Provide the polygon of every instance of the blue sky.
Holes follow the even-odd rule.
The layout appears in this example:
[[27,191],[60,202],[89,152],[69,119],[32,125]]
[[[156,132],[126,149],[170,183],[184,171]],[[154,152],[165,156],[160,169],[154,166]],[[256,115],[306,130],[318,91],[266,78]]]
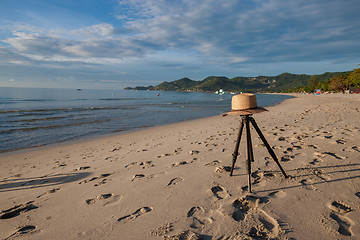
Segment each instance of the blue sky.
[[279,0],[120,0],[1,0],[0,17],[0,86],[27,87],[106,88],[120,89],[127,86],[153,85],[186,77],[196,80],[201,80],[208,76],[254,76],[263,75],[274,76],[284,72],[314,74],[338,71],[347,71],[358,67],[360,54],[360,2],[356,0],[301,0],[297,1]]

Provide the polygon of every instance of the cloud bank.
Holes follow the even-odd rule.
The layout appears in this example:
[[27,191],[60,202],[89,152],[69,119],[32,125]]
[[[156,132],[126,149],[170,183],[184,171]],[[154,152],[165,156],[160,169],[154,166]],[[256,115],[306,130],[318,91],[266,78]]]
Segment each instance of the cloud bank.
[[[225,1],[211,0],[198,1],[186,0],[169,1],[165,0],[119,0],[111,22],[101,22],[97,24],[75,29],[68,28],[43,28],[30,24],[18,23],[6,26],[11,35],[2,40],[0,54],[8,57],[9,64],[29,62],[34,62],[59,64],[72,62],[76,63],[102,65],[106,64],[119,65],[133,64],[137,62],[141,65],[147,63],[159,66],[173,68],[177,66],[188,67],[211,65],[230,67],[240,67],[246,64],[286,63],[291,62],[355,62],[359,60],[360,40],[360,5],[357,0],[326,1],[320,0],[285,1],[281,0],[229,0]],[[3,26],[2,31],[7,30]]]

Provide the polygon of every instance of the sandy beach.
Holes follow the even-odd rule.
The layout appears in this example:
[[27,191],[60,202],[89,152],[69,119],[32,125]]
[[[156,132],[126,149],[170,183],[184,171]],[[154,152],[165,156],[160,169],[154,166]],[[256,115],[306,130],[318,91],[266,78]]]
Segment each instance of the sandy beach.
[[360,239],[360,95],[331,94],[318,96],[308,95],[298,95],[279,104],[268,108],[268,112],[253,115],[256,121],[289,177],[285,179],[253,129],[252,134],[255,161],[252,165],[252,193],[247,192],[246,155],[246,143],[243,135],[233,177],[228,176],[240,122],[240,116],[218,116],[148,129],[104,138],[4,154],[0,155],[0,239],[7,239],[229,239]]

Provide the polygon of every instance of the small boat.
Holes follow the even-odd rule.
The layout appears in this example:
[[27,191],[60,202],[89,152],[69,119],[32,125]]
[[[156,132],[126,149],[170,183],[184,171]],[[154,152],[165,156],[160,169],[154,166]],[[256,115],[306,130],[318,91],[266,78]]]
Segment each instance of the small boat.
[[214,93],[217,94],[222,95],[226,93],[227,92],[222,89],[219,89],[219,90]]

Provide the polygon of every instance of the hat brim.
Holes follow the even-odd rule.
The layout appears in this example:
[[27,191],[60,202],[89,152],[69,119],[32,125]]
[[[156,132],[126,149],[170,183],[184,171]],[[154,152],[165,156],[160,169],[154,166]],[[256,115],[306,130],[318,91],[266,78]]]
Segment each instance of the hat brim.
[[244,110],[231,110],[231,111],[226,113],[226,114],[231,115],[250,115],[263,112],[268,111],[267,109],[260,107],[258,107],[256,108]]

